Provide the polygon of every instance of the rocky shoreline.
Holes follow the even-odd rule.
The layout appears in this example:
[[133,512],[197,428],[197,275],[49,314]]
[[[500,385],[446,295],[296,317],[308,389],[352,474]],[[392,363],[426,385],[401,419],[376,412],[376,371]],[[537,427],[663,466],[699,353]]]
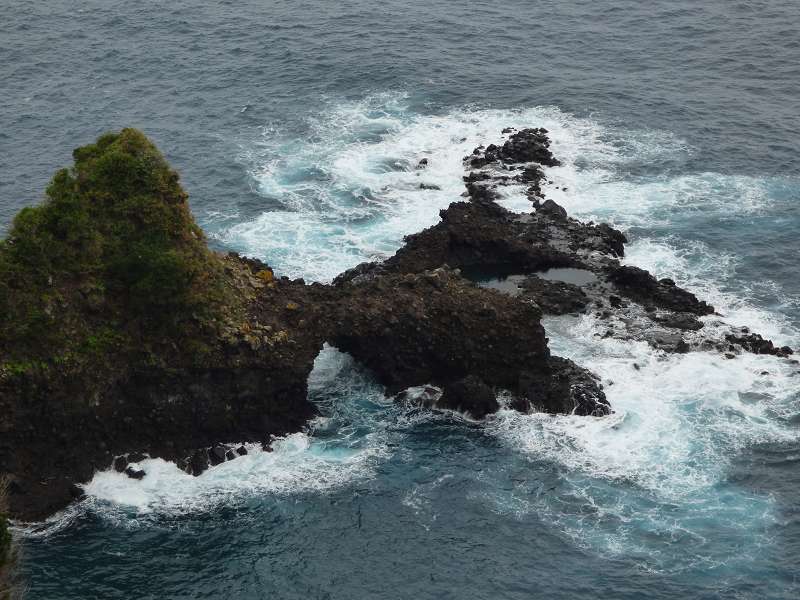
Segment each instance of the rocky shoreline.
[[[339,275],[330,286],[276,277],[269,265],[234,254],[207,256],[205,269],[195,269],[192,276],[221,289],[205,310],[181,315],[181,335],[151,333],[126,314],[116,315],[112,327],[124,327],[125,339],[108,344],[109,359],[97,358],[65,366],[59,355],[43,346],[34,359],[15,351],[11,337],[0,345],[0,471],[9,477],[10,513],[20,520],[37,520],[54,513],[82,495],[80,486],[97,471],[113,467],[135,479],[147,476],[136,464],[145,456],[169,459],[193,475],[247,452],[240,442],[258,442],[268,449],[271,438],[301,430],[317,410],[307,399],[307,380],[323,344],[330,343],[368,367],[391,396],[433,408],[458,410],[478,419],[497,411],[500,391],[512,398],[511,409],[601,417],[612,410],[596,376],[570,360],[550,355],[541,315],[592,312],[608,326],[604,336],[644,341],[666,352],[719,351],[731,358],[744,351],[787,357],[793,354],[743,327],[705,331],[715,309],[669,279],[656,279],[646,271],[623,263],[625,234],[605,224],[582,223],[568,216],[564,208],[542,196],[546,167],[557,165],[545,129],[506,130],[502,144],[479,148],[465,159],[465,197],[441,212],[441,222],[407,238],[402,248],[384,262],[362,264]],[[59,288],[59,318],[101,331],[122,299],[84,294],[85,274],[62,277],[55,267],[42,285]],[[533,213],[511,213],[496,202],[501,187],[524,184]],[[167,251],[178,251],[198,237],[189,218],[189,234],[174,236]],[[157,202],[174,203],[177,192],[163,193],[163,182],[152,191]],[[154,156],[155,148],[140,141],[123,151]],[[92,200],[107,193],[90,172]],[[133,235],[148,239],[147,224],[138,226]],[[13,231],[5,246],[25,240]],[[133,169],[150,168],[148,161],[137,160]],[[185,194],[178,199],[187,214]],[[77,150],[76,165],[85,155]]]

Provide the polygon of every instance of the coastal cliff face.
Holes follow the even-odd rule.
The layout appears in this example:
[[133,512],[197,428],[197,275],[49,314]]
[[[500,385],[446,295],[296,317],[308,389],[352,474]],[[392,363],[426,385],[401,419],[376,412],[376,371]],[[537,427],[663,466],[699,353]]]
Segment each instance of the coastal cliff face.
[[[178,461],[219,440],[260,440],[298,430],[316,412],[306,398],[306,378],[324,341],[312,328],[290,328],[289,281],[276,281],[268,267],[211,252],[189,211],[186,193],[156,148],[137,130],[101,136],[97,143],[74,151],[75,167],[56,173],[43,205],[21,211],[0,248],[0,471],[10,475],[9,497],[11,514],[22,519],[37,519],[58,510],[82,492],[74,484],[90,479],[95,470],[108,468],[115,456],[137,451]],[[255,296],[262,295],[276,307],[265,320],[255,321],[251,313]]]
[[[110,465],[136,479],[147,475],[130,466],[146,455],[172,460],[194,476],[247,450],[227,445],[247,441],[268,445],[273,437],[300,430],[317,411],[307,397],[307,378],[325,342],[349,353],[369,369],[396,399],[482,418],[498,410],[500,392],[513,410],[600,416],[612,411],[596,377],[571,361],[551,355],[540,319],[544,313],[559,314],[595,311],[609,322],[609,335],[644,340],[668,352],[711,348],[733,354],[743,351],[791,354],[741,327],[716,337],[703,335],[700,318],[714,309],[668,279],[657,280],[645,271],[621,263],[626,236],[605,224],[580,223],[540,193],[545,167],[557,164],[544,129],[513,131],[502,145],[478,149],[465,159],[465,198],[442,211],[440,223],[407,238],[402,249],[384,262],[362,264],[340,275],[330,286],[277,277],[269,266],[257,260],[211,252],[191,215],[177,175],[142,133],[128,128],[75,151],[75,166],[56,173],[43,204],[20,212],[0,250],[0,473],[9,475],[10,514],[25,521],[45,517],[83,495],[79,485]],[[498,188],[512,184],[525,184],[534,212],[514,214],[498,204]],[[547,275],[560,270],[571,273],[565,281]]]

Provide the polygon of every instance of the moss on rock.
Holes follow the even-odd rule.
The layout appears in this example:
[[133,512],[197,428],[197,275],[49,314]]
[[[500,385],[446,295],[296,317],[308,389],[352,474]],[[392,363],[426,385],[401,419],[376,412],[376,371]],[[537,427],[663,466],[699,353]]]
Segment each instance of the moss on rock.
[[202,231],[194,221],[178,177],[151,141],[137,129],[124,129],[118,133],[103,134],[95,143],[74,150],[74,167],[58,171],[48,186],[44,203],[23,209],[15,218],[8,236],[0,246],[0,375],[97,361],[119,352],[157,353],[160,342],[173,344],[182,337],[194,341],[226,300],[220,276],[221,260],[208,249]]
[[228,440],[261,442],[299,430],[316,412],[307,397],[307,378],[323,342],[322,332],[313,323],[319,310],[285,311],[288,302],[306,305],[306,285],[276,278],[267,264],[212,252],[189,210],[188,201],[176,174],[151,142],[139,130],[122,129],[74,151],[74,166],[56,172],[40,205],[22,210],[13,221],[8,237],[0,242],[0,477],[7,474],[12,484],[9,496],[10,514],[21,520],[39,519],[55,512],[83,494],[76,484],[89,480],[95,471],[107,468],[117,456],[136,451],[180,463],[197,450]]

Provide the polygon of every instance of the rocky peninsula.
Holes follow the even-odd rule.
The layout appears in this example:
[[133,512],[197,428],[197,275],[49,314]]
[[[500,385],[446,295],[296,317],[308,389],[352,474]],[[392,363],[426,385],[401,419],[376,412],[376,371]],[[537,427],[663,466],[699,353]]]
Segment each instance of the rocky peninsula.
[[[274,437],[301,430],[317,410],[307,397],[307,378],[325,342],[337,347],[365,365],[397,400],[460,411],[479,419],[499,410],[498,391],[507,392],[511,409],[599,417],[612,411],[596,376],[572,361],[551,355],[541,319],[544,314],[593,312],[608,325],[606,336],[644,340],[667,352],[720,351],[732,358],[742,351],[790,356],[791,348],[779,348],[743,327],[704,335],[705,318],[715,309],[674,283],[622,262],[626,235],[606,224],[580,223],[541,193],[546,167],[556,165],[545,129],[504,130],[502,144],[479,148],[465,159],[465,197],[441,212],[441,222],[408,238],[394,256],[382,262],[362,264],[338,276],[330,286],[280,277],[265,263],[237,255],[212,252],[189,210],[187,194],[157,148],[139,131],[124,128],[74,152],[74,167],[56,172],[42,205],[21,210],[0,247],[0,471],[8,477],[10,514],[20,520],[40,520],[82,497],[81,486],[97,471],[113,467],[137,479],[147,475],[133,466],[145,455],[172,460],[192,475],[247,451],[240,442],[269,443]],[[532,213],[512,213],[497,203],[499,189],[508,185],[526,185]]]

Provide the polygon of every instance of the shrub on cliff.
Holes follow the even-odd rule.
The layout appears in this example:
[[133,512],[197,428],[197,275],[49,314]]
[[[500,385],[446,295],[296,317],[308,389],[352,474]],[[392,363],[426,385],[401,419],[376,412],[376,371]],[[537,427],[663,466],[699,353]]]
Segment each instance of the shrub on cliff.
[[178,177],[146,135],[134,129],[124,129],[118,133],[106,133],[93,144],[74,150],[74,167],[57,171],[48,187],[43,204],[23,209],[14,219],[8,237],[0,243],[0,357],[7,371],[56,362],[78,360],[88,353],[130,347],[160,339],[175,341],[175,335],[188,335],[223,300],[219,280],[220,260],[208,249],[202,231],[194,221]]

